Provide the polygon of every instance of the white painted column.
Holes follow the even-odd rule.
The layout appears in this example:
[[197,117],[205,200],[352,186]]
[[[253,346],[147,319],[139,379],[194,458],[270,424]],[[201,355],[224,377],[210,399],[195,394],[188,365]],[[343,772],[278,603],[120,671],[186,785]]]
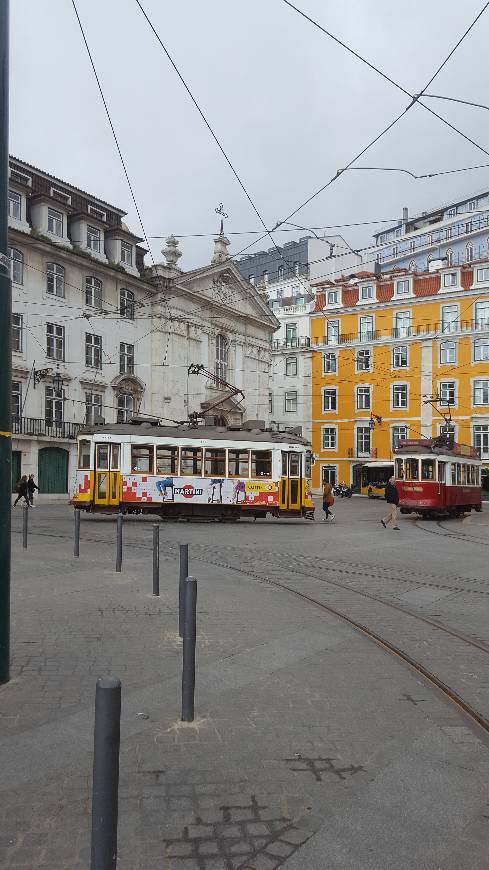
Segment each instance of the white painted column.
[[433,341],[426,341],[422,343],[421,354],[420,392],[421,396],[420,401],[421,432],[423,436],[428,438],[432,437],[432,428],[433,410],[431,404],[424,404],[426,397],[430,397],[434,394],[433,377],[433,366],[432,362],[433,356]]

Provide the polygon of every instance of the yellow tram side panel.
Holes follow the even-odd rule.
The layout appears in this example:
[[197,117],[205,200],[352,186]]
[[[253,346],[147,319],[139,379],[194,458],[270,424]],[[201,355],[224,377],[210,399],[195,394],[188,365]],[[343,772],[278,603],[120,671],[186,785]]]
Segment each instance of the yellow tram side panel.
[[76,479],[71,501],[76,506],[85,506],[93,501],[94,488],[95,474],[93,469],[88,469],[82,470],[78,469]]

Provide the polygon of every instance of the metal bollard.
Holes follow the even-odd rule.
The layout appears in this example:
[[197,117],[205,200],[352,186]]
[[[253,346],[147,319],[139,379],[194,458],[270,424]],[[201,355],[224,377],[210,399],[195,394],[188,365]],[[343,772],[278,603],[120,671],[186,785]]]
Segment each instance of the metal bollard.
[[158,597],[160,593],[159,584],[159,525],[154,523],[153,528],[153,595]]
[[196,625],[197,579],[188,576],[184,584],[184,596],[185,614],[183,636],[183,657],[182,680],[182,709],[181,720],[185,722],[192,722],[194,718],[195,667]]
[[79,508],[75,508],[74,513],[74,557],[79,558],[80,531],[80,523],[81,513]]
[[179,550],[180,554],[179,588],[179,636],[183,638],[184,622],[184,586],[188,573],[188,544],[180,544]]
[[117,863],[118,788],[119,782],[120,717],[121,713],[121,682],[118,678],[106,677],[98,679],[96,684],[93,773],[91,851],[91,870],[115,870]]
[[28,542],[28,516],[29,508],[26,504],[23,507],[23,548],[27,550]]
[[122,538],[123,520],[123,516],[120,512],[117,516],[117,538],[116,561],[116,572],[121,572],[122,568]]

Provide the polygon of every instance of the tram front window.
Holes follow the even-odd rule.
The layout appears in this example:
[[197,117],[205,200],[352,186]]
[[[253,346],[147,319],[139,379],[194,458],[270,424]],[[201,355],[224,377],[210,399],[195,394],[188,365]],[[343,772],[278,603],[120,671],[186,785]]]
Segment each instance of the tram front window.
[[289,453],[289,476],[296,476],[296,477],[300,476],[301,468],[301,458],[300,454]]
[[434,480],[434,459],[423,459],[421,463],[421,472],[422,480]]
[[80,440],[78,447],[78,469],[90,469],[90,441],[86,440]]
[[416,458],[410,458],[405,460],[405,480],[419,480],[419,460]]
[[244,478],[249,478],[249,450],[235,450],[233,449],[228,451],[228,471],[229,477]]
[[304,473],[306,478],[310,478],[312,473],[312,457],[311,453],[306,453],[305,458],[305,464]]
[[446,463],[442,461],[438,460],[438,481],[442,483],[445,483],[445,475]]
[[403,463],[403,459],[402,458],[398,458],[395,460],[396,478],[402,480],[404,477]]
[[251,477],[271,478],[272,474],[272,451],[251,451]]

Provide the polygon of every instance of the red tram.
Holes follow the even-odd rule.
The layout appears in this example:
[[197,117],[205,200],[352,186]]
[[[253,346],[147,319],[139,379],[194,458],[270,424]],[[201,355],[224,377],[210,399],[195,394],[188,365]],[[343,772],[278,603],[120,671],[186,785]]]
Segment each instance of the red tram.
[[428,518],[438,516],[451,516],[458,517],[473,510],[481,511],[481,461],[475,449],[466,445],[453,443],[449,445],[446,439],[442,437],[433,439],[409,440],[401,440],[395,452],[395,482],[400,496],[399,507],[403,514],[417,513]]

